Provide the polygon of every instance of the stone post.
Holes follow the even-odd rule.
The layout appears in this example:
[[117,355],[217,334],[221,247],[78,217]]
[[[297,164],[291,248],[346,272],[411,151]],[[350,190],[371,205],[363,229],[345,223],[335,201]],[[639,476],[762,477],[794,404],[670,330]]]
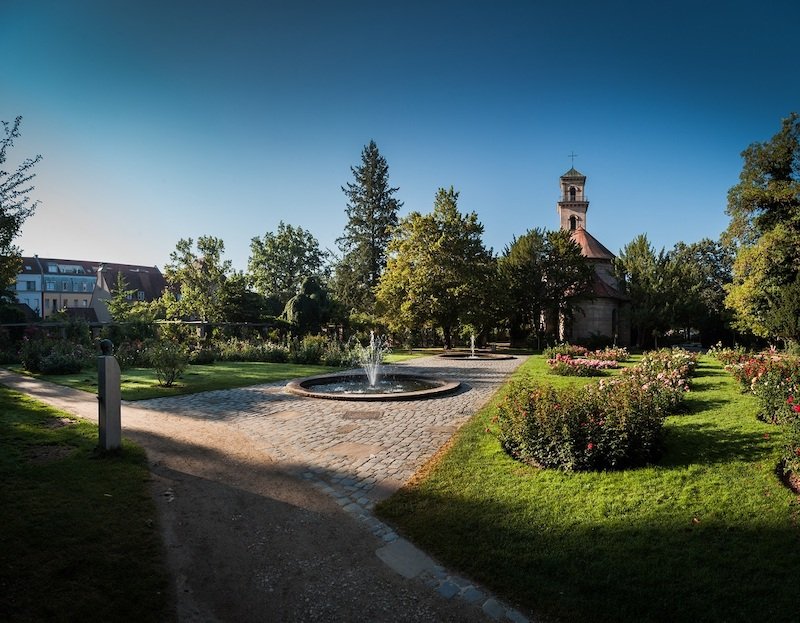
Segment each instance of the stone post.
[[100,342],[102,355],[98,357],[98,395],[99,411],[98,415],[99,433],[99,445],[102,450],[112,450],[121,448],[121,405],[120,372],[119,364],[113,354],[113,343],[106,339]]

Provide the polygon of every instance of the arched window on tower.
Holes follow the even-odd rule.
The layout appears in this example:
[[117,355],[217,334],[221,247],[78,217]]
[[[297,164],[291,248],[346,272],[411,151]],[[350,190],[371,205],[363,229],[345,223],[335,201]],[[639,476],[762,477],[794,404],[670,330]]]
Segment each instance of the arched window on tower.
[[569,189],[569,196],[571,201],[574,201],[576,198],[576,194],[577,192],[575,187],[571,186]]
[[577,216],[573,215],[569,217],[569,226],[570,230],[576,230],[577,228]]

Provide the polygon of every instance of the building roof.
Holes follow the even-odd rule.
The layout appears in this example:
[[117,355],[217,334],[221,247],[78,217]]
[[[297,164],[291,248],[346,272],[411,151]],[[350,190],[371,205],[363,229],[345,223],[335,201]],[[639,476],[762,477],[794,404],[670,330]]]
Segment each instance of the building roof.
[[586,176],[576,170],[573,165],[573,167],[560,177],[563,179],[566,178],[571,178],[580,179],[585,181]]
[[622,300],[628,300],[630,298],[603,280],[597,275],[595,275],[592,286],[592,293],[595,298],[608,298]]
[[615,255],[584,229],[580,228],[571,231],[571,236],[574,241],[580,245],[583,256],[594,260],[611,260],[615,259]]
[[118,275],[122,274],[126,284],[126,289],[144,292],[145,300],[151,301],[160,297],[165,287],[165,279],[158,268],[133,265],[109,263],[100,263],[97,267],[98,272],[102,274],[104,283],[97,284],[103,289],[104,285],[109,291],[116,287]]

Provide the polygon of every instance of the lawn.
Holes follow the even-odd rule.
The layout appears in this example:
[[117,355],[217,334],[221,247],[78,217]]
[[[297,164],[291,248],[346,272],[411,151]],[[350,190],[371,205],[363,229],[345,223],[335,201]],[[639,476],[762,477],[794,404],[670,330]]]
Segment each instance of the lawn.
[[[717,361],[701,358],[691,393],[687,395],[685,412],[666,419],[664,453],[657,465],[621,472],[569,474],[530,467],[508,458],[493,435],[487,432],[494,410],[490,404],[459,432],[448,451],[422,472],[414,482],[378,507],[380,515],[443,562],[518,604],[550,619],[571,621],[796,621],[800,606],[796,577],[800,577],[800,503],[774,474],[782,436],[776,427],[755,420],[756,401],[743,394]],[[561,384],[586,381],[549,375],[542,357],[534,357],[517,373]]]
[[[153,368],[133,368],[122,371],[121,390],[123,400],[135,400],[182,395],[212,390],[227,389],[334,372],[336,368],[317,365],[304,365],[256,362],[218,362],[208,365],[189,365],[174,386],[168,388],[159,386]],[[65,375],[33,375],[45,380],[93,393],[97,393],[97,372],[93,369],[86,369],[80,373]],[[15,372],[27,373],[19,367],[12,367]]]
[[0,388],[0,526],[0,621],[162,621],[175,619],[168,596],[169,587],[164,553],[157,526],[156,513],[149,491],[149,476],[143,450],[126,442],[121,452],[96,455],[97,428],[5,388]]

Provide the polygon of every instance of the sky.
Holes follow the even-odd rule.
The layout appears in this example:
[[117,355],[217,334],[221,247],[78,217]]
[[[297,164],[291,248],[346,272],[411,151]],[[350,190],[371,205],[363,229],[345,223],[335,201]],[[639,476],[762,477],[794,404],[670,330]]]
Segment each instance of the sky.
[[431,212],[437,188],[456,188],[461,213],[476,212],[484,227],[484,243],[498,253],[530,228],[558,228],[559,177],[573,165],[586,176],[587,230],[615,253],[643,232],[657,249],[718,236],[727,227],[726,196],[742,169],[741,151],[753,142],[770,140],[790,111],[800,111],[800,71],[796,44],[800,5],[796,0],[669,2],[494,0],[363,1],[59,0],[0,0],[0,121],[22,116],[21,136],[9,154],[6,170],[26,157],[41,154],[32,196],[41,202],[16,241],[25,255],[164,266],[179,239],[209,235],[221,238],[235,269],[246,270],[251,238],[276,231],[280,221],[309,230],[324,248],[335,252],[346,223],[344,185],[351,181],[365,145],[374,140],[389,166],[390,182],[403,205],[400,214]]

